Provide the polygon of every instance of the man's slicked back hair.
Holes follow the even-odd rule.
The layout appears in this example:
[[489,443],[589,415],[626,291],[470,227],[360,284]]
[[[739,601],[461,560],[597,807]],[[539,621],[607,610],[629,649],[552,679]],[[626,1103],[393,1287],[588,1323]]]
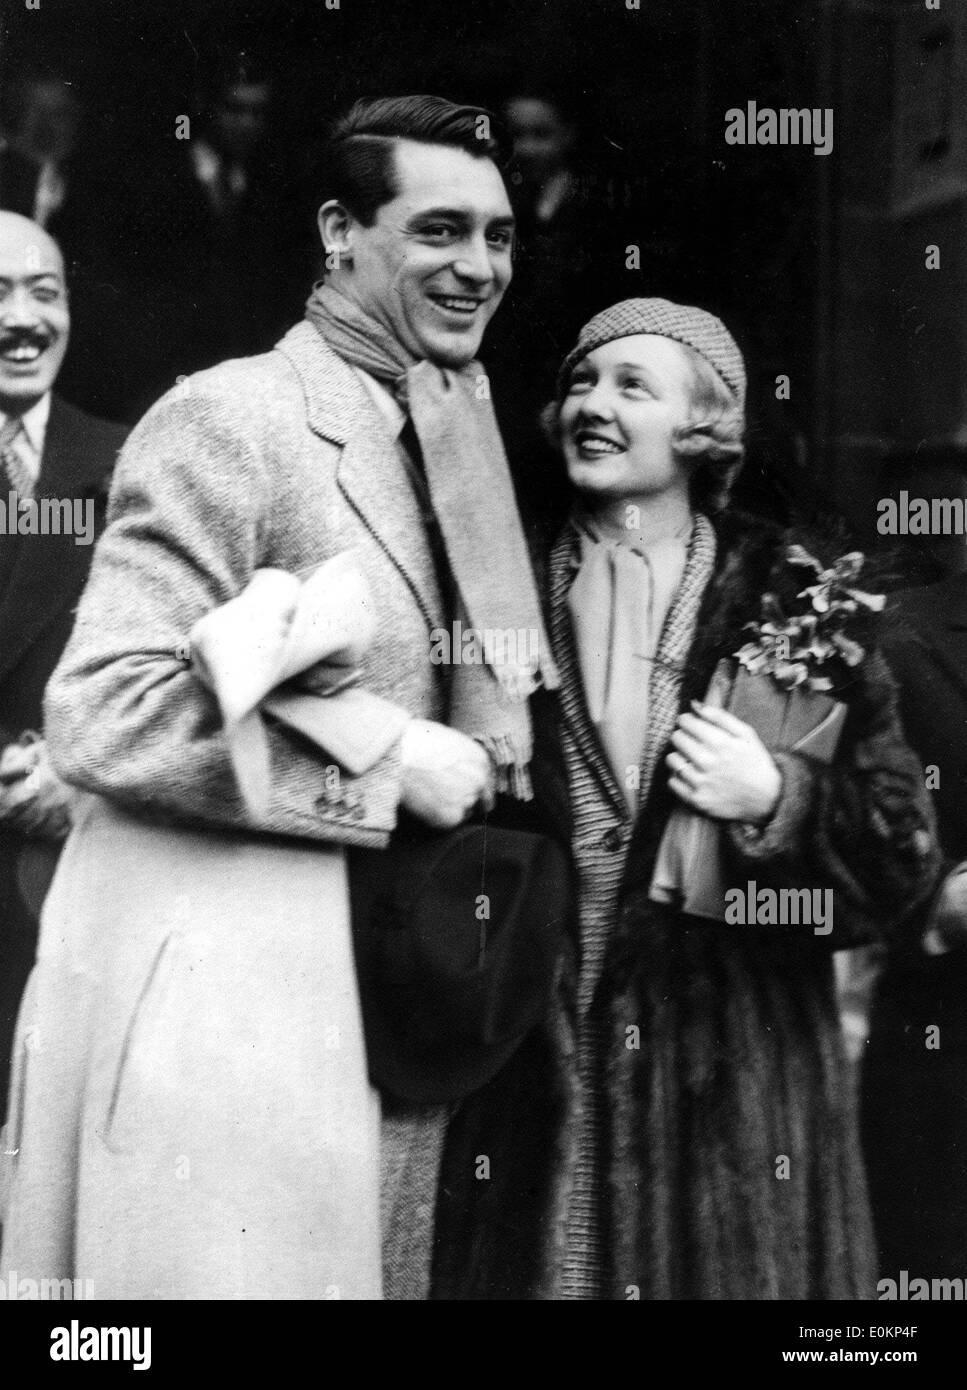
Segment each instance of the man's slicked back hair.
[[456,104],[435,95],[418,95],[358,100],[334,125],[326,145],[325,196],[339,201],[363,226],[371,226],[378,209],[397,195],[394,153],[396,143],[401,139],[462,149],[474,157],[490,159],[501,168],[506,162],[506,143],[496,117],[483,107]]

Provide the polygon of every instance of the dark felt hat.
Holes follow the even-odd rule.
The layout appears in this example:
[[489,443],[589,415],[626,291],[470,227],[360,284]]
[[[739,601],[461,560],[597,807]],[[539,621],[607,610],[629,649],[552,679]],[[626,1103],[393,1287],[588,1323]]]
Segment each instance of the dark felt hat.
[[401,1099],[425,1104],[455,1100],[486,1084],[506,1062],[547,1007],[569,909],[570,871],[566,853],[552,838],[527,832],[472,824],[444,833],[411,828],[398,833],[387,850],[349,850],[353,927],[370,1077],[375,1085]]

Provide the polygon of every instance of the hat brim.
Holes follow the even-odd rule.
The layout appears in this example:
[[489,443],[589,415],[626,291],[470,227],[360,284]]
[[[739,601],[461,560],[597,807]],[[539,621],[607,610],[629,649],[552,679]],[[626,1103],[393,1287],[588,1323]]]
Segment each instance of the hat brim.
[[455,1043],[452,1051],[443,1056],[439,1042],[430,1050],[421,1050],[375,1008],[368,1017],[364,1014],[367,1060],[370,1079],[377,1088],[400,1100],[422,1104],[443,1104],[458,1100],[486,1085],[512,1057],[541,1017],[512,1039],[487,1049]]

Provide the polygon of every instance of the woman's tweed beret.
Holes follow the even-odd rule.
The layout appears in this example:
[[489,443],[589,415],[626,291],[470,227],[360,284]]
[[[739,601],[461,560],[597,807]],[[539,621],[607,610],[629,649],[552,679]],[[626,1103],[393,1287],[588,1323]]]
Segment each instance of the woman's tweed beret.
[[693,348],[714,368],[730,390],[740,408],[745,408],[746,374],[741,351],[726,327],[717,317],[697,307],[679,305],[661,298],[635,298],[618,302],[595,315],[582,328],[575,346],[565,358],[558,377],[558,398],[562,399],[566,392],[574,366],[591,351],[613,340],[637,334],[652,334],[673,339]]

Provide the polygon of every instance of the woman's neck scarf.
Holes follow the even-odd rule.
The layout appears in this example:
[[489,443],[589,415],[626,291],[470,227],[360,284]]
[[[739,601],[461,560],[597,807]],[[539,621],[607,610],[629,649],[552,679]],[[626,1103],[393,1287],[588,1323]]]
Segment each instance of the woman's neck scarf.
[[578,568],[567,597],[588,713],[633,816],[638,798],[638,775],[649,727],[652,671],[664,624],[685,571],[691,520],[681,534],[660,539],[646,545],[605,538],[587,515],[574,515],[578,544]]
[[533,747],[527,697],[539,682],[556,689],[559,678],[548,641],[506,460],[488,391],[479,390],[487,375],[477,361],[457,371],[414,356],[382,325],[343,295],[320,282],[307,302],[307,318],[342,359],[388,386],[410,418],[420,447],[427,485],[458,594],[456,618],[475,635],[483,660],[457,663],[451,669],[449,724],[482,741],[496,763],[499,787],[525,800],[531,794],[527,767]]

